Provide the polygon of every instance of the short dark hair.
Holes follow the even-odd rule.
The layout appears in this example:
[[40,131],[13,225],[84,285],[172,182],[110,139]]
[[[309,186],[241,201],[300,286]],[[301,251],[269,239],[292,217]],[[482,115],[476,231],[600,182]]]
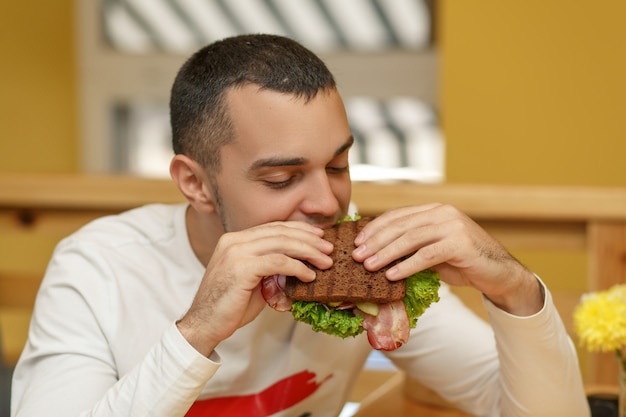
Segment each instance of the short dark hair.
[[189,58],[177,74],[171,91],[170,106],[170,117],[173,149],[176,154],[185,154],[210,171],[217,172],[221,169],[220,148],[233,140],[233,129],[225,97],[230,88],[253,84],[258,85],[260,89],[267,89],[287,93],[310,100],[320,91],[335,89],[336,85],[332,74],[319,57],[295,41],[282,36],[262,34],[252,34],[226,38],[202,48]]

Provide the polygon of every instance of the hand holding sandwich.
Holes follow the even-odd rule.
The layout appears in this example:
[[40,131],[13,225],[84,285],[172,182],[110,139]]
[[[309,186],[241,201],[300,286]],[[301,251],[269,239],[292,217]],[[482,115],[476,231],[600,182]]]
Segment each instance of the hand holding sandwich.
[[416,326],[418,319],[433,302],[439,301],[439,275],[431,270],[420,271],[402,280],[391,281],[386,278],[385,271],[397,262],[391,263],[375,271],[367,271],[361,262],[357,262],[352,256],[355,246],[354,242],[357,235],[373,218],[356,215],[343,218],[332,227],[324,230],[323,238],[334,245],[330,256],[334,263],[327,269],[321,269],[309,263],[308,267],[316,272],[315,281],[307,282],[296,277],[277,274],[263,278],[261,292],[269,306],[280,312],[291,312],[295,320],[311,325],[313,331],[325,333],[343,338],[356,336],[366,331],[369,344],[375,349],[389,351],[397,349],[407,342],[410,335],[410,329]]
[[[354,241],[356,248],[351,256],[358,262],[364,262],[365,270],[376,271],[399,259],[403,259],[386,271],[386,277],[392,281],[401,280],[428,269],[438,272],[442,280],[452,285],[472,286],[484,294],[502,309],[516,315],[528,315],[539,311],[543,304],[543,295],[536,277],[516,260],[493,238],[471,219],[452,206],[437,204],[392,209],[368,223]],[[266,277],[292,276],[303,282],[312,282],[316,274],[309,266],[323,270],[329,268],[333,262],[329,256],[334,246],[323,238],[324,230],[299,222],[275,222],[224,235],[219,240],[191,308],[178,324],[184,336],[201,352],[208,355],[219,342],[256,317],[267,302],[279,311],[291,310],[291,303],[284,309],[267,294],[261,295],[263,277],[268,285],[273,281]]]
[[328,268],[333,262],[325,253],[332,251],[332,244],[322,239],[323,230],[301,222],[274,222],[222,235],[217,244],[190,309],[177,324],[184,337],[201,353],[208,355],[219,342],[231,336],[234,331],[256,318],[266,304],[260,293],[260,282],[265,275],[281,274],[295,276],[306,282],[313,280],[316,274],[300,260],[304,260],[320,268]]
[[356,248],[352,256],[358,261],[363,261],[366,269],[376,270],[399,258],[408,257],[387,271],[386,276],[391,280],[402,279],[418,271],[431,268],[440,274],[441,280],[452,285],[474,287],[502,309],[512,314],[523,316],[535,313],[543,307],[543,295],[540,284],[534,275],[522,265],[498,242],[470,218],[452,206],[439,204],[425,205],[401,208],[389,211],[370,222],[356,239]]

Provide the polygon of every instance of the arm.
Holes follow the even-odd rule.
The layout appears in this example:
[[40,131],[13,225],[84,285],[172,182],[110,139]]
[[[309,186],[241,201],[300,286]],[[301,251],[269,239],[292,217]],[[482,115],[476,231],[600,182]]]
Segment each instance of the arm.
[[430,307],[419,320],[417,327],[406,345],[388,355],[398,367],[425,386],[429,387],[458,408],[476,416],[552,416],[565,414],[579,417],[589,417],[589,411],[579,374],[578,364],[573,347],[551,302],[550,292],[546,292],[546,306],[534,316],[524,318],[516,317],[504,312],[486,299],[484,303],[492,322],[491,326],[466,307],[444,283],[440,289],[441,300]]
[[533,274],[522,265],[485,231],[468,217],[452,206],[437,204],[402,208],[387,212],[366,226],[356,241],[357,248],[353,255],[356,260],[363,261],[366,268],[376,270],[396,259],[405,256],[409,257],[386,272],[390,280],[403,279],[415,272],[430,268],[439,272],[443,281],[454,286],[470,286],[478,290],[502,309],[512,314],[527,315],[536,313],[543,306],[543,296],[541,288]]
[[288,276],[294,276],[304,281],[312,281],[315,277],[315,273],[301,261],[305,260],[321,269],[329,268],[332,264],[332,260],[328,255],[332,250],[332,244],[322,238],[324,230],[302,222],[274,222],[237,232],[223,235],[216,246],[201,283],[191,306],[177,325],[184,337],[203,355],[209,355],[218,344],[229,337],[238,329],[253,320],[267,304],[261,294],[261,282],[264,277],[278,274]]
[[[15,416],[63,415],[68,416],[183,416],[219,365],[212,348],[241,326],[251,321],[266,304],[257,288],[265,270],[271,274],[291,272],[302,275],[297,268],[311,272],[303,263],[283,254],[287,252],[319,264],[331,260],[315,248],[315,244],[329,250],[318,229],[303,223],[287,225],[274,225],[231,234],[222,239],[198,289],[200,280],[186,276],[200,276],[203,272],[175,262],[161,265],[155,255],[168,253],[154,251],[151,243],[129,251],[128,244],[121,248],[68,239],[57,249],[38,295],[27,345],[16,369],[12,408]],[[187,306],[197,288],[194,303],[177,327],[173,322],[181,316],[181,305]],[[180,290],[185,280],[192,288]]]
[[[442,320],[443,333],[428,339],[427,343],[433,343],[438,353],[434,363],[449,365],[460,352],[461,358],[471,364],[481,360],[485,346],[496,354],[495,370],[468,365],[462,365],[462,377],[488,387],[488,393],[483,393],[483,400],[489,395],[492,407],[499,406],[498,415],[550,415],[549,410],[578,410],[576,415],[588,415],[576,354],[545,289],[535,276],[510,255],[504,248],[473,221],[453,207],[437,204],[404,208],[387,212],[366,226],[356,241],[355,259],[364,261],[367,268],[377,269],[395,259],[407,257],[388,272],[387,277],[392,280],[402,279],[416,271],[431,268],[439,272],[442,280],[452,285],[470,286],[482,293],[489,310],[497,346],[483,341],[479,341],[466,330],[474,327],[475,319],[454,309],[442,311],[439,306],[430,307],[442,317],[451,316],[449,320]],[[450,389],[445,379],[431,385],[444,390]],[[469,341],[473,349],[478,342],[478,351],[458,349]],[[571,384],[554,376],[564,371]],[[532,413],[525,414],[520,410],[536,408]],[[480,338],[494,338],[477,332]],[[476,372],[478,380],[470,376]]]
[[[503,396],[501,411],[503,416],[517,416],[521,415],[546,416],[562,415],[586,417],[590,415],[589,407],[586,399],[575,348],[553,303],[551,293],[545,288],[545,305],[538,313],[527,317],[519,317],[505,312],[485,299],[485,303],[494,332],[500,365],[500,380],[501,392],[512,394]],[[519,409],[522,404],[526,409]]]
[[27,351],[26,355],[15,370],[13,384],[12,413],[15,417],[52,415],[87,416],[182,416],[196,399],[205,382],[217,371],[220,364],[203,357],[187,344],[173,325],[159,343],[155,344],[136,367],[122,378],[118,380],[109,364],[104,364],[92,357],[83,356],[77,352],[44,357]]
[[[117,323],[130,321],[118,307],[120,303],[115,297],[117,287],[107,265],[98,251],[67,240],[56,251],[38,294],[26,347],[15,370],[12,395],[12,416],[62,415],[67,416],[182,416],[197,396],[199,391],[218,368],[217,358],[208,359],[197,353],[182,337],[174,325],[166,316],[150,317],[150,327],[137,336],[145,340],[147,352],[142,354],[137,341],[128,337],[128,333],[137,327],[120,328]],[[127,370],[119,363],[125,360],[137,360],[136,364]],[[137,299],[135,306],[139,312],[146,305]],[[119,271],[122,276],[129,271]],[[124,349],[123,357],[118,353]]]

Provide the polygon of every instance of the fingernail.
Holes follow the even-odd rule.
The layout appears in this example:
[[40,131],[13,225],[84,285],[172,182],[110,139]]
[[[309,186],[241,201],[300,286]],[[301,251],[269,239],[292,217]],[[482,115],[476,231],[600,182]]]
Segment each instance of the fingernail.
[[363,255],[366,249],[366,246],[364,245],[360,245],[354,250],[354,254],[358,256]]
[[386,275],[389,278],[395,278],[397,277],[399,273],[399,268],[396,266],[394,266],[387,270]]
[[378,260],[378,256],[376,255],[374,255],[368,258],[364,261],[364,265],[368,268],[375,268]]

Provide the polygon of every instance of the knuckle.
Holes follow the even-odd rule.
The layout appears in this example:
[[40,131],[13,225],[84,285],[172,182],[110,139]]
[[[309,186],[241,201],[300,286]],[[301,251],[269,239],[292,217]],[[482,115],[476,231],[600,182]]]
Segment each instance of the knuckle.
[[266,256],[266,259],[273,269],[280,270],[284,270],[289,264],[291,259],[287,256],[277,253],[271,253]]
[[440,205],[439,208],[446,214],[453,217],[458,215],[460,212],[456,207],[450,204],[446,203]]
[[233,246],[237,241],[236,237],[234,233],[224,233],[220,238],[218,241],[218,247],[224,248],[228,248]]
[[420,248],[416,254],[424,261],[427,263],[430,263],[439,257],[437,251],[433,245],[431,245]]

